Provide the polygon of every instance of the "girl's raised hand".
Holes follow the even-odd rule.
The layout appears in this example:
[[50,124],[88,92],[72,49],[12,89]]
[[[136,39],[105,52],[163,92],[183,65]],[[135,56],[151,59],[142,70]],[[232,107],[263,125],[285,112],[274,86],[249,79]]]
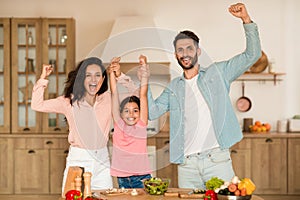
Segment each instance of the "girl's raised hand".
[[143,55],[140,55],[139,58],[139,64],[143,66],[147,64],[147,57]]
[[140,81],[143,79],[146,79],[144,78],[148,79],[150,75],[149,67],[147,63],[147,57],[143,55],[140,55],[139,60],[140,67],[139,68],[137,72],[137,75]]
[[120,57],[114,57],[111,61],[111,63],[109,67],[109,73],[114,72],[115,76],[118,77],[121,75],[120,65],[119,63],[121,59]]

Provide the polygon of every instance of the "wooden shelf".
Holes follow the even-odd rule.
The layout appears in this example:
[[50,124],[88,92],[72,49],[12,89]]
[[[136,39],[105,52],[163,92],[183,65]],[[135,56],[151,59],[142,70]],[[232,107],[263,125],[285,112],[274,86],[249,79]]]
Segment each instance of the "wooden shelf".
[[258,81],[265,82],[272,81],[276,86],[276,82],[284,80],[280,77],[285,75],[285,73],[254,73],[246,72],[235,81]]

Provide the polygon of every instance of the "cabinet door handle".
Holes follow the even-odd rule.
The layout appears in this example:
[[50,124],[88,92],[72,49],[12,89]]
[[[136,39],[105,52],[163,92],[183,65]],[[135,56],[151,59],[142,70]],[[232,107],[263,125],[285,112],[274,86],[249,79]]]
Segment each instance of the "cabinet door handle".
[[64,153],[64,154],[68,154],[69,152],[69,150],[65,150]]
[[34,154],[36,152],[34,150],[30,150],[29,149],[28,154]]
[[61,129],[57,127],[53,130],[56,131],[61,131]]
[[231,150],[231,153],[236,153],[234,154],[239,153],[235,150]]
[[169,140],[168,140],[164,142],[165,145],[169,144]]
[[264,141],[267,143],[270,143],[274,141],[270,138],[268,138]]
[[22,130],[24,131],[30,131],[30,128],[27,127]]
[[54,143],[51,141],[47,141],[46,144],[48,145],[52,145]]

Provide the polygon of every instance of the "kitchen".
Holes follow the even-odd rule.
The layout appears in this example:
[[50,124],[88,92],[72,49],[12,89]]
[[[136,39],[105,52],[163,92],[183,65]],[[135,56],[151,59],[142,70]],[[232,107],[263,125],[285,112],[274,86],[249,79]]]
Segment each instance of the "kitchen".
[[[229,0],[218,2],[189,0],[175,3],[171,0],[161,1],[118,1],[90,0],[86,2],[65,0],[60,2],[56,0],[48,2],[33,0],[22,1],[14,0],[9,1],[1,0],[0,17],[71,17],[75,19],[76,27],[76,40],[75,58],[76,62],[84,58],[98,45],[107,39],[110,34],[116,19],[122,16],[149,16],[153,18],[156,26],[174,31],[189,29],[193,30],[201,36],[201,42],[211,59],[217,61],[229,58],[244,49],[244,38],[240,22],[232,18],[227,11],[227,7],[236,1]],[[300,7],[300,3],[295,0],[268,0],[262,1],[244,1],[254,21],[258,24],[263,50],[275,67],[275,71],[286,73],[275,85],[273,81],[245,81],[245,95],[251,99],[252,107],[248,112],[236,112],[242,128],[244,118],[250,118],[271,124],[271,131],[277,131],[277,121],[289,119],[300,112],[300,94],[297,90],[300,85],[299,74],[299,62],[297,58],[297,48],[300,43],[298,37],[300,31],[296,25],[300,18],[298,11]],[[234,105],[242,93],[241,81],[237,81],[232,84],[230,95],[232,99]],[[179,73],[180,69],[170,53],[170,66],[175,75]]]

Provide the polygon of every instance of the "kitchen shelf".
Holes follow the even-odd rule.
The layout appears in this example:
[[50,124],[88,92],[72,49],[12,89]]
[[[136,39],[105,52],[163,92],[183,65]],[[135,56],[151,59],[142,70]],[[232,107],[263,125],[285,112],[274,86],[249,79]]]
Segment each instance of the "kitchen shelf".
[[272,81],[276,86],[276,83],[283,80],[281,77],[285,75],[285,73],[255,73],[247,72],[245,73],[236,80],[239,81],[256,81],[265,82]]

